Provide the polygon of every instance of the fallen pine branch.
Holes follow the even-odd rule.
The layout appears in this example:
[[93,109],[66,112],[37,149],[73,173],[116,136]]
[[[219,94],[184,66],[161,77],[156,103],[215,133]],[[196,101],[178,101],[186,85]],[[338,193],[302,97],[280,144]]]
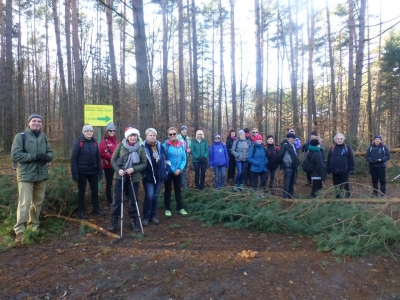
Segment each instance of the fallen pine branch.
[[360,198],[332,199],[317,199],[319,198],[313,199],[287,199],[279,198],[279,200],[281,200],[285,202],[294,203],[306,203],[313,202],[318,201],[316,202],[330,203],[334,202],[357,203],[380,204],[391,204],[400,203],[400,198],[393,198],[371,199]]
[[120,236],[114,233],[110,232],[103,228],[93,223],[83,220],[79,220],[68,217],[63,216],[61,215],[51,214],[47,214],[43,217],[53,217],[62,219],[73,223],[80,224],[84,225],[93,229],[111,238],[115,238],[119,239],[121,237]]

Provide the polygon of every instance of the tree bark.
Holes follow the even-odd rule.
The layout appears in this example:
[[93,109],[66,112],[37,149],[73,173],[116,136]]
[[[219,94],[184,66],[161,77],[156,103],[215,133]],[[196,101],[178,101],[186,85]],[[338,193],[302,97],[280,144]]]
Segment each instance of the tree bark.
[[162,131],[166,132],[169,127],[169,116],[168,81],[168,47],[167,49],[168,41],[168,35],[167,12],[167,0],[162,0],[162,12],[163,34],[163,41],[162,45],[163,59],[163,68],[162,75],[163,73],[162,81],[163,79],[162,86],[162,92],[161,107],[163,114],[163,121],[161,125]]
[[255,10],[255,39],[256,61],[256,81],[255,104],[255,124],[258,129],[261,130],[262,124],[262,114],[263,108],[262,110],[263,88],[262,56],[261,43],[261,30],[260,13],[260,9],[259,0],[254,0]]
[[178,0],[178,41],[178,51],[179,71],[178,69],[179,75],[179,102],[180,112],[179,116],[180,118],[180,122],[182,125],[186,123],[186,105],[185,96],[184,65],[183,41],[184,24],[183,23],[183,0]]
[[349,49],[348,74],[348,89],[347,93],[348,97],[347,106],[348,116],[347,120],[349,120],[348,125],[351,126],[351,121],[350,119],[353,114],[352,111],[353,107],[354,89],[354,39],[355,33],[354,10],[354,0],[348,0],[349,8],[349,35],[348,39]]
[[198,50],[196,22],[196,9],[195,0],[192,0],[191,10],[192,14],[192,34],[193,56],[193,83],[194,97],[193,101],[194,105],[193,104],[194,110],[194,121],[193,119],[194,130],[196,131],[200,129],[199,116],[200,107],[199,98],[199,94],[198,71]]
[[315,23],[315,16],[314,9],[313,0],[309,0],[308,17],[307,28],[308,26],[308,50],[309,54],[308,65],[308,106],[307,110],[308,114],[308,124],[307,128],[309,133],[313,130],[312,126],[313,116],[313,112],[315,108],[314,89],[313,63],[314,47]]
[[236,74],[235,67],[236,69],[235,41],[235,2],[234,0],[230,0],[231,13],[230,15],[231,25],[230,30],[231,28],[230,36],[231,34],[231,83],[232,105],[232,128],[237,128],[237,113],[236,80]]

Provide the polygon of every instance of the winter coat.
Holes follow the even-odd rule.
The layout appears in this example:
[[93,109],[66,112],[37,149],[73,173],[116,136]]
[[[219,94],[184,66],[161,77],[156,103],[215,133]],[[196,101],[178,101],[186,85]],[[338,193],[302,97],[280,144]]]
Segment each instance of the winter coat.
[[15,137],[12,145],[11,152],[12,160],[17,162],[17,181],[22,182],[35,182],[47,180],[49,177],[47,163],[43,163],[40,161],[36,161],[36,154],[44,154],[49,156],[50,160],[52,160],[54,156],[53,151],[45,135],[41,133],[37,137],[30,128],[25,130],[25,152],[23,144],[22,135],[20,132]]
[[220,142],[214,142],[209,148],[209,166],[211,167],[224,166],[229,167],[229,160],[228,151],[226,146]]
[[182,170],[186,167],[187,159],[186,152],[183,145],[180,141],[176,140],[176,143],[172,143],[170,140],[166,140],[163,145],[167,152],[167,154],[171,164],[170,173],[175,173],[178,169]]
[[93,137],[90,139],[86,139],[82,133],[75,141],[73,145],[71,159],[71,172],[73,177],[79,177],[79,174],[86,174],[88,175],[97,174],[99,178],[102,178],[101,158],[97,141]]
[[326,181],[327,175],[326,171],[322,154],[319,147],[315,146],[310,146],[308,151],[307,153],[307,157],[312,165],[314,166],[313,170],[310,174],[311,178],[316,177],[320,177],[322,181]]
[[[193,139],[191,145],[191,153],[193,157],[193,162],[207,162],[209,155],[208,143],[206,139],[202,139],[200,142],[196,139]],[[206,160],[201,160],[202,157],[206,158],[204,159]],[[199,159],[200,157],[200,161]]]
[[[386,168],[386,163],[390,158],[390,152],[386,145],[385,146],[382,142],[377,146],[373,143],[372,143],[366,152],[366,159],[369,163],[370,167],[377,168]],[[381,161],[378,160],[380,159]]]
[[286,141],[281,144],[281,147],[279,152],[278,153],[278,161],[281,162],[282,168],[289,168],[296,169],[298,164],[298,160],[297,149],[295,148],[295,144],[290,144],[290,143]]
[[243,161],[243,162],[247,161],[248,152],[251,146],[251,142],[250,139],[241,140],[240,138],[234,141],[231,151],[231,152],[235,158],[236,161]]
[[[114,171],[115,171],[114,178],[118,180],[122,180],[122,178],[118,172],[122,167],[117,163],[118,158],[122,158],[122,164],[124,168],[128,160],[130,152],[123,145],[124,142],[120,142],[114,152],[111,160]],[[133,182],[139,182],[142,178],[141,172],[146,168],[147,164],[147,160],[145,151],[141,145],[137,151],[140,159],[138,163],[133,164],[127,168],[133,168],[134,172],[130,174]],[[128,173],[125,177],[129,178]]]
[[[309,148],[311,139],[309,139],[302,147],[302,152],[303,152],[307,153]],[[320,151],[323,157],[324,162],[325,160],[324,145],[320,145]]]
[[[299,155],[301,151],[302,147],[301,141],[297,136],[294,140],[294,147],[295,145],[297,155]],[[288,143],[287,139],[284,139],[281,143],[281,148],[284,143]]]
[[156,141],[156,147],[159,157],[158,163],[153,156],[153,150],[152,146],[145,141],[143,145],[146,154],[147,160],[147,164],[146,168],[142,172],[143,178],[143,182],[156,184],[159,181],[164,181],[167,179],[170,167],[168,166],[169,162],[168,155],[166,150],[159,141]]
[[343,174],[354,171],[355,165],[354,153],[350,145],[344,144],[339,145],[335,144],[329,151],[327,160],[326,169],[328,173],[339,174]]
[[278,168],[279,164],[278,159],[278,153],[280,149],[280,147],[273,144],[268,144],[265,146],[266,154],[268,161],[267,167],[269,170],[273,170],[277,168]]
[[99,149],[102,161],[102,170],[112,168],[112,166],[111,162],[112,156],[116,148],[119,143],[115,136],[107,136],[109,137],[104,137],[101,141],[99,145]]
[[237,138],[233,139],[229,136],[226,141],[226,145],[228,152],[229,156],[233,157],[233,154],[231,152],[232,147],[235,140],[237,140]]
[[251,164],[250,169],[252,172],[259,173],[266,171],[267,171],[267,166],[268,160],[266,156],[266,152],[263,145],[261,144],[255,143],[249,149],[247,161]]
[[192,142],[190,136],[186,135],[184,138],[181,133],[177,135],[177,140],[178,140],[183,143],[183,145],[185,149],[186,150],[191,148],[191,144]]

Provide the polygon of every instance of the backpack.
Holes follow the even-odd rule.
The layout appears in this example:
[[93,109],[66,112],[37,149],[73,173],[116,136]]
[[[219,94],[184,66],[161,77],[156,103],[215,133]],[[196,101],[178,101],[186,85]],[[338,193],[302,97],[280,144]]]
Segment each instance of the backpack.
[[[23,147],[23,151],[25,154],[26,150],[25,148],[26,138],[26,134],[25,132],[21,132],[22,141]],[[17,167],[17,161],[14,161],[13,159],[13,164],[12,168],[15,170]]]
[[309,173],[311,173],[314,169],[314,167],[309,158],[309,155],[307,154],[305,159],[302,164],[302,168],[304,172]]
[[[343,144],[345,145],[345,154],[349,155],[348,154],[348,148],[347,144]],[[332,153],[334,149],[335,148],[336,144],[332,146],[330,150]]]

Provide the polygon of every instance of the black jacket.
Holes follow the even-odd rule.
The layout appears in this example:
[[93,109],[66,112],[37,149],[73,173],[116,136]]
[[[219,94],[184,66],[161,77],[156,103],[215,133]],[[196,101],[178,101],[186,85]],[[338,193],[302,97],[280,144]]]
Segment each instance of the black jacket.
[[311,177],[321,177],[321,180],[324,181],[326,180],[327,176],[322,153],[319,151],[312,150],[308,150],[307,156],[309,160],[314,167],[313,171],[310,174]]
[[354,153],[350,145],[344,144],[340,145],[336,144],[329,150],[328,155],[326,169],[328,173],[339,174],[343,174],[354,171],[355,165]]
[[229,155],[233,157],[233,154],[231,153],[231,149],[233,145],[234,141],[231,137],[228,137],[226,141],[226,145],[228,152]]
[[268,161],[267,167],[269,170],[273,170],[279,167],[278,154],[280,147],[273,144],[267,144],[265,148]]
[[79,176],[79,174],[98,174],[99,178],[103,177],[102,176],[102,172],[101,159],[98,145],[96,141],[93,137],[89,140],[84,137],[84,135],[80,135],[73,145],[72,151],[71,162],[71,172],[73,176]]
[[278,162],[282,164],[282,168],[291,168],[296,169],[298,165],[298,157],[296,149],[295,151],[295,147],[294,143],[292,146],[289,142],[283,142],[281,145],[280,151],[278,153]]
[[389,150],[385,144],[381,143],[377,146],[373,142],[367,150],[366,155],[366,159],[369,163],[371,167],[378,168],[384,168],[386,167],[386,163],[390,158],[390,154]]
[[169,164],[167,168],[166,161],[169,161],[168,155],[166,149],[157,141],[156,143],[157,151],[159,155],[159,159],[157,163],[156,160],[153,156],[153,150],[150,144],[145,141],[143,145],[146,153],[147,160],[147,164],[146,168],[142,172],[143,178],[143,182],[156,184],[159,181],[164,181],[167,179],[169,171]]

